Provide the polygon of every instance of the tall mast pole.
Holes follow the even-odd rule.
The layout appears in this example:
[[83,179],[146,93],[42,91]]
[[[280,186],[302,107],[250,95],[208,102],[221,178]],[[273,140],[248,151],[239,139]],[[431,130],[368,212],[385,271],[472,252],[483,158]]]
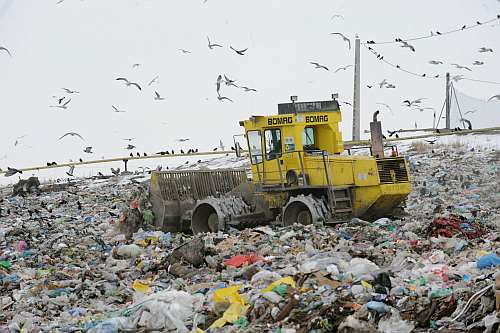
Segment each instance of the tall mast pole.
[[354,85],[353,108],[353,117],[352,140],[355,141],[360,141],[360,40],[357,34],[356,36],[355,43],[355,53],[354,76]]

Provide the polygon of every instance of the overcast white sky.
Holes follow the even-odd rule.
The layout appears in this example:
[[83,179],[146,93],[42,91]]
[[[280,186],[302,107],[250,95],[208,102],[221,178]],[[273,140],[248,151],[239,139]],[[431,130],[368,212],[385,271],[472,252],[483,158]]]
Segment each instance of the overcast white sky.
[[[357,32],[363,40],[389,40],[429,34],[431,30],[445,31],[493,18],[500,13],[500,2],[496,0],[428,0],[414,1],[392,0],[377,1],[277,0],[209,0],[205,3],[201,0],[69,0],[57,5],[55,0],[0,0],[0,44],[11,50],[12,58],[0,51],[0,168],[34,166],[51,161],[66,162],[70,159],[89,158],[82,151],[85,146],[93,146],[97,158],[129,155],[122,138],[136,137],[137,151],[153,153],[159,150],[185,148],[213,149],[221,139],[229,146],[233,134],[242,133],[237,122],[254,114],[275,114],[279,103],[288,101],[290,95],[298,95],[301,101],[329,99],[332,92],[338,92],[341,100],[352,102],[353,68],[333,74],[335,68],[353,63],[354,52],[337,36],[330,36],[329,32],[341,32],[352,38]],[[414,53],[395,44],[374,46],[386,59],[414,72],[443,74],[447,71],[481,80],[500,81],[500,28],[498,22],[447,36],[412,42],[416,49]],[[412,127],[415,121],[422,127],[432,126],[432,111],[410,111],[400,105],[403,99],[426,97],[425,106],[441,109],[444,96],[444,79],[434,80],[414,77],[387,66],[362,48],[362,93],[361,97],[362,129],[366,129],[373,111],[381,109],[384,128]],[[500,86],[463,81],[455,84],[460,93],[482,100],[500,92]],[[476,126],[500,125],[500,102],[493,102],[471,116]],[[218,102],[215,87],[216,76],[224,73],[241,84],[257,89],[256,93],[223,86],[222,94],[235,102]],[[80,95],[72,95],[68,110],[49,108],[57,101],[51,96],[63,96],[62,86],[80,91]],[[351,107],[344,107],[342,127],[345,139],[351,139]],[[121,75],[143,85],[142,92],[114,80]],[[396,89],[365,88],[384,79],[396,85]],[[85,138],[85,142],[75,138],[57,139],[66,131],[76,131]],[[209,50],[206,41],[207,35],[225,48]],[[228,48],[230,44],[239,49],[249,48],[245,56],[238,56]],[[309,61],[316,61],[330,67],[330,71],[314,69]],[[472,72],[452,68],[451,62],[472,67]],[[146,83],[156,75],[160,76],[159,83],[149,88]],[[394,114],[379,106],[377,102],[391,104]],[[153,96],[155,90],[165,97],[165,101],[154,101]],[[434,66],[427,63],[431,59],[445,61],[444,65]],[[181,145],[174,140],[181,137],[192,138],[188,143]],[[478,53],[481,46],[493,48],[493,53]],[[112,104],[128,112],[113,113]],[[15,147],[16,136],[28,135]],[[485,61],[484,66],[472,66],[474,60]],[[191,54],[182,54],[178,48],[192,50]],[[335,14],[342,14],[344,19],[330,19]],[[132,68],[133,63],[140,63],[139,68]]]

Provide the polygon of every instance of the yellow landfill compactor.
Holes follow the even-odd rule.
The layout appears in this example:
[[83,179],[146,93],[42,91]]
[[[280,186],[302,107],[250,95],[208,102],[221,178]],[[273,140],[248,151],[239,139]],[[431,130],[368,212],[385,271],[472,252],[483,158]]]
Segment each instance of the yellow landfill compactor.
[[[375,115],[371,125],[372,140],[371,151],[373,156],[353,156],[345,152],[339,124],[342,119],[338,101],[334,99],[329,101],[283,103],[278,105],[278,115],[266,116],[253,116],[239,123],[245,130],[252,177],[248,181],[246,170],[232,169],[152,172],[150,192],[157,225],[165,230],[180,231],[191,229],[194,233],[219,231],[231,227],[241,228],[274,222],[283,225],[320,223],[325,224],[343,222],[355,217],[371,220],[391,214],[405,199],[411,190],[409,170],[405,158],[401,156],[384,157],[381,126]],[[241,151],[237,145],[237,155]]]

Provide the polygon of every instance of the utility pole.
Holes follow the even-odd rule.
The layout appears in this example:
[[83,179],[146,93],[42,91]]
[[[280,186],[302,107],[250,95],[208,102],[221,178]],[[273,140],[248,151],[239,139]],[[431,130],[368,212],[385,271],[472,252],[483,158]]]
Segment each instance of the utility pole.
[[450,117],[451,109],[451,103],[450,84],[450,73],[446,73],[446,97],[445,101],[446,113],[446,129],[450,129],[451,127],[451,121]]
[[353,108],[353,116],[352,139],[354,141],[360,141],[360,40],[358,35],[356,35],[355,44],[355,53],[354,76],[354,85]]

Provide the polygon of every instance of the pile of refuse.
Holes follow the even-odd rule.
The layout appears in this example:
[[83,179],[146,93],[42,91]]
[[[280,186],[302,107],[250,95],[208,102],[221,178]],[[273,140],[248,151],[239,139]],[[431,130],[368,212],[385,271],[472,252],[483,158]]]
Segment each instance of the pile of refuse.
[[408,153],[414,187],[403,216],[369,222],[358,219],[334,227],[294,225],[286,228],[275,225],[194,236],[181,233],[168,233],[153,229],[146,185],[131,182],[99,181],[85,180],[48,189],[43,187],[0,198],[0,332],[87,332],[91,333],[132,332],[371,332],[405,333],[438,330],[445,332],[498,332],[500,323],[500,191],[500,155],[493,150],[472,151],[466,147],[453,151],[441,146],[433,151]]

